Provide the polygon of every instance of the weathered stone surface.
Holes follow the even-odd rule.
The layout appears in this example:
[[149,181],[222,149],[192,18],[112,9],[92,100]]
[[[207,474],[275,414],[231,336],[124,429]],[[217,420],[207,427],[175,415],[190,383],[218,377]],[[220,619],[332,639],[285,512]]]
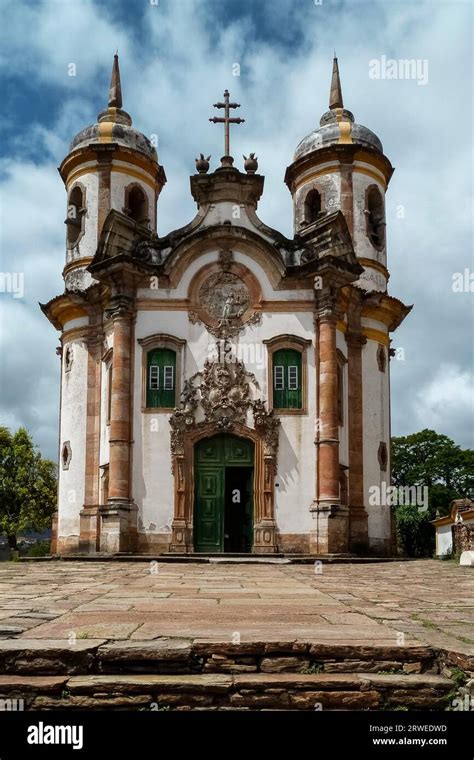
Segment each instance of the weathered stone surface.
[[433,689],[450,690],[453,686],[452,682],[448,679],[441,676],[429,674],[412,674],[408,675],[400,674],[370,674],[366,675],[360,674],[363,689],[374,687],[378,689],[382,688],[399,689],[414,689],[419,690],[424,688]]
[[0,626],[0,636],[10,636],[19,634],[24,632],[27,629],[23,626],[17,625],[10,625],[2,623]]
[[268,673],[295,672],[299,672],[303,667],[307,667],[309,664],[309,660],[296,657],[274,657],[270,658],[264,658],[260,663],[260,671]]
[[358,672],[369,673],[376,673],[381,670],[402,669],[402,663],[394,661],[374,660],[375,661],[365,660],[353,660],[349,659],[338,661],[324,662],[324,673],[342,673],[347,672],[354,673]]
[[153,702],[153,698],[151,694],[131,695],[122,694],[118,696],[109,696],[101,698],[95,698],[91,696],[77,695],[72,695],[62,698],[57,698],[45,696],[40,696],[35,699],[31,705],[31,709],[36,710],[59,710],[118,709],[135,709],[139,707],[148,708]]
[[68,689],[73,693],[91,693],[102,691],[107,693],[114,692],[150,692],[156,695],[162,691],[176,692],[181,691],[215,693],[225,692],[229,690],[232,684],[232,677],[218,674],[214,675],[203,674],[197,675],[123,675],[119,676],[109,675],[96,675],[71,677],[68,682]]
[[332,690],[343,689],[359,689],[361,685],[359,674],[327,674],[323,673],[313,674],[287,673],[273,674],[275,673],[258,673],[254,675],[249,674],[237,675],[234,676],[234,682],[235,688],[239,690],[251,688],[261,690],[269,688],[306,689]]
[[68,645],[68,641],[62,640],[30,639],[10,639],[0,641],[0,667],[7,673],[31,673],[40,672],[46,674],[58,674],[83,672],[89,670],[92,664],[96,651],[101,644],[105,643],[103,639],[93,640],[87,640],[77,639],[74,644]]
[[0,695],[8,694],[13,691],[21,693],[36,693],[60,691],[65,685],[69,676],[24,676],[12,675],[10,676],[0,675]]
[[449,692],[442,693],[440,690],[419,690],[419,691],[403,689],[397,689],[386,693],[386,707],[401,705],[411,708],[432,709],[444,709],[448,706],[447,697]]
[[100,647],[98,651],[98,656],[101,661],[111,661],[115,662],[134,661],[185,661],[190,658],[192,650],[192,643],[190,639],[176,638],[163,638],[144,642],[136,641],[125,641],[109,643]]
[[231,705],[236,706],[244,706],[255,709],[270,708],[284,709],[289,707],[289,696],[287,692],[265,694],[249,691],[243,691],[231,695],[230,698]]
[[316,658],[343,658],[374,661],[374,659],[381,660],[406,661],[407,660],[429,660],[433,658],[433,650],[428,646],[422,646],[412,643],[406,643],[404,646],[387,644],[383,646],[360,645],[356,646],[349,644],[344,645],[318,642],[319,643],[312,643],[309,650],[311,655]]
[[289,694],[290,709],[340,709],[345,710],[352,709],[356,710],[367,709],[376,709],[380,704],[380,696],[377,691],[357,692],[344,691],[340,692],[320,691],[303,691]]

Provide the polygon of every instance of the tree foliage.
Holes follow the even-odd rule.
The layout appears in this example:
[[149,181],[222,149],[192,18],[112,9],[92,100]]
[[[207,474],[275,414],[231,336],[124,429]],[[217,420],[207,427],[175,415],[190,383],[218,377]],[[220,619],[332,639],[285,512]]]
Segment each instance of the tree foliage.
[[52,515],[56,507],[56,465],[51,461],[43,458],[33,443],[31,436],[25,428],[21,427],[13,435],[6,427],[0,427],[0,533],[6,535],[11,548],[16,548],[16,538],[19,532],[26,529],[42,530],[50,526]]
[[421,511],[414,505],[395,507],[399,543],[404,552],[410,556],[420,556],[432,554],[434,547],[434,529],[430,521],[438,515],[445,515],[449,513],[450,504],[453,499],[474,496],[474,451],[469,449],[464,450],[448,437],[432,430],[427,429],[404,437],[392,437],[392,481],[395,486],[428,486],[428,511]]
[[469,449],[464,450],[448,437],[426,429],[408,436],[392,438],[392,479],[394,485],[411,486],[427,486],[429,490],[429,513],[434,517],[437,512],[441,515],[448,514],[450,502],[454,499],[474,495],[474,451]]

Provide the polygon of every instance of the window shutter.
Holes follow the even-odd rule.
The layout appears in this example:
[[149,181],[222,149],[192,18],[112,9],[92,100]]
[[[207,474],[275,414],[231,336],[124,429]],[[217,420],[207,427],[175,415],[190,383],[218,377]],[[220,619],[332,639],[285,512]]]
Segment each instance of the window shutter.
[[298,365],[290,365],[288,368],[288,390],[298,390]]
[[164,390],[174,390],[174,367],[171,365],[165,365],[164,368],[164,379],[163,386]]
[[284,368],[281,364],[274,367],[274,390],[284,390]]
[[159,365],[150,365],[149,370],[149,390],[159,390]]

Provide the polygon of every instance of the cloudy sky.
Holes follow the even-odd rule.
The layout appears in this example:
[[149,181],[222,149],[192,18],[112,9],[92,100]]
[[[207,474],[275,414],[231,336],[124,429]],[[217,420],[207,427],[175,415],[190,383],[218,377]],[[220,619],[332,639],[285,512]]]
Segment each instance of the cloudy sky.
[[[24,297],[0,292],[0,362],[1,384],[0,423],[13,428],[26,424],[45,455],[56,458],[57,438],[59,360],[55,353],[59,336],[37,307],[64,290],[61,275],[65,254],[65,194],[57,169],[71,138],[105,107],[113,53],[119,49],[125,110],[130,112],[138,129],[158,136],[160,160],[169,178],[159,202],[159,234],[187,223],[196,211],[188,189],[197,153],[212,154],[214,167],[222,152],[222,130],[207,121],[226,86],[239,103],[246,124],[234,129],[232,152],[240,169],[244,152],[256,151],[267,184],[258,212],[263,221],[292,236],[292,204],[282,177],[299,140],[316,126],[327,105],[333,50],[338,53],[345,104],[360,122],[378,133],[395,170],[387,196],[388,265],[391,272],[390,292],[415,308],[394,336],[393,346],[403,348],[404,359],[392,361],[392,427],[397,436],[429,427],[448,435],[463,446],[473,446],[473,292],[452,292],[453,272],[474,271],[472,256],[472,3],[468,0],[369,1],[353,0],[79,0],[0,0],[4,20],[1,44],[1,97],[4,110],[1,143],[1,272],[24,273]],[[418,60],[419,76],[413,79],[371,79],[371,61],[384,58]],[[68,76],[74,63],[77,76]]]

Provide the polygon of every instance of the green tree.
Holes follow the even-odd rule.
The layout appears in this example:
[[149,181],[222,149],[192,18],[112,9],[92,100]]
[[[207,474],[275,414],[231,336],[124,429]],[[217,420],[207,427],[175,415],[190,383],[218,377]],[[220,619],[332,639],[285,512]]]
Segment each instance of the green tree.
[[15,550],[17,543],[17,534],[24,529],[41,530],[50,526],[52,515],[56,507],[56,465],[51,461],[43,458],[33,443],[31,436],[25,428],[21,427],[13,435],[6,427],[0,427],[0,533],[6,535],[11,548]]
[[392,480],[394,485],[409,486],[427,486],[429,490],[429,513],[434,517],[437,511],[440,515],[448,514],[450,502],[454,499],[474,495],[474,451],[469,449],[464,450],[448,437],[432,430],[427,429],[404,437],[392,437]]
[[395,512],[399,542],[405,552],[411,556],[422,556],[432,553],[434,546],[434,529],[430,522],[437,514],[444,515],[449,512],[450,502],[454,499],[474,495],[474,451],[469,449],[464,450],[448,437],[432,430],[427,429],[404,437],[392,437],[392,483],[397,486],[428,486],[428,510],[421,512],[415,505],[399,506],[395,508]]

